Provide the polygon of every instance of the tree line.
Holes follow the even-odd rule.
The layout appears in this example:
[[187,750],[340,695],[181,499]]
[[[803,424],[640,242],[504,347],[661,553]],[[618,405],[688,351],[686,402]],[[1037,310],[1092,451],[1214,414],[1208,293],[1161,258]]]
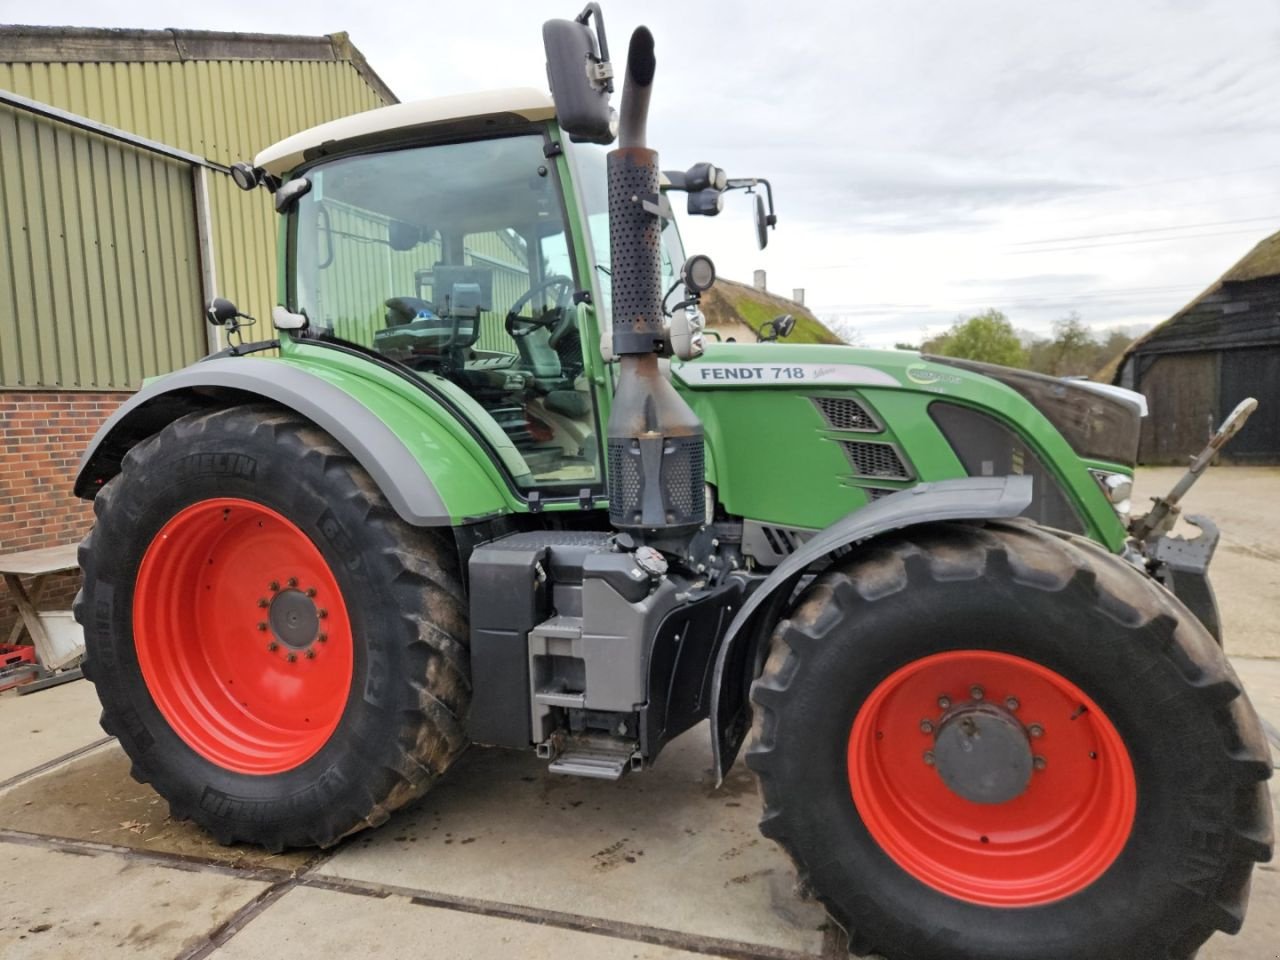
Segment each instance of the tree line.
[[975,315],[958,317],[948,330],[919,344],[899,343],[894,345],[900,349],[919,350],[923,353],[969,359],[1026,369],[1055,376],[1091,376],[1124,350],[1133,340],[1132,334],[1113,328],[1100,337],[1074,311],[1053,323],[1051,335],[1046,337],[1025,331],[1017,331],[1004,313],[994,308]]

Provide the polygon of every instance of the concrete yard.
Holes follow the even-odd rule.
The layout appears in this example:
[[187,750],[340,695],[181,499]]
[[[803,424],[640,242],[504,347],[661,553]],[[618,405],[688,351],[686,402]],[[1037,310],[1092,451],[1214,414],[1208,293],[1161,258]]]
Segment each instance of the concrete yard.
[[[847,956],[842,940],[817,905],[797,894],[791,864],[755,830],[760,810],[752,779],[740,763],[721,790],[714,789],[705,727],[699,727],[671,745],[652,770],[614,784],[552,776],[531,753],[473,749],[435,790],[379,829],[355,836],[332,851],[271,855],[256,849],[219,847],[194,827],[168,820],[166,806],[148,787],[134,783],[121,750],[96,726],[97,704],[90,684],[80,681],[25,697],[0,695],[0,721],[6,734],[0,767],[0,952],[5,960],[87,960],[110,956],[196,960],[282,960],[334,956],[390,958],[678,958],[682,957],[791,958]],[[1280,739],[1280,579],[1280,470],[1219,468],[1190,496],[1186,509],[1215,517],[1225,534],[1214,567],[1227,633],[1227,648],[1255,704]],[[1280,960],[1280,867],[1263,864],[1255,874],[1249,919],[1240,937],[1215,937],[1200,956],[1206,960]],[[1143,497],[1171,483],[1177,471],[1155,470],[1139,478]]]

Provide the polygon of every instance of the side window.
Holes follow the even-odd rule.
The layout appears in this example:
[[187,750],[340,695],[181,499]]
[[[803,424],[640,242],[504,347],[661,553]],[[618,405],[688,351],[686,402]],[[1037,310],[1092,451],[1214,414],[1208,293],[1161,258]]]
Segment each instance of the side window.
[[476,404],[465,404],[491,437],[504,432],[526,466],[522,472],[510,456],[504,458],[519,485],[582,488],[602,479],[593,395],[585,379],[572,296],[578,285],[555,174],[546,165],[541,134],[354,155],[317,165],[307,174],[312,189],[298,201],[289,250],[291,307],[305,311],[314,328],[379,352],[413,370],[444,391],[464,391]]

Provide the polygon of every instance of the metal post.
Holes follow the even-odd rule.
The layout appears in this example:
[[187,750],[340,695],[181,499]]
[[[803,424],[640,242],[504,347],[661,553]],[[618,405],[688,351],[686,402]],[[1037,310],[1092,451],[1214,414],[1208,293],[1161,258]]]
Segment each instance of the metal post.
[[[212,220],[209,198],[207,170],[203,165],[191,165],[201,279],[202,301],[207,306],[217,295],[217,279],[212,237]],[[223,348],[224,333],[223,328],[205,323],[209,352],[213,353]]]

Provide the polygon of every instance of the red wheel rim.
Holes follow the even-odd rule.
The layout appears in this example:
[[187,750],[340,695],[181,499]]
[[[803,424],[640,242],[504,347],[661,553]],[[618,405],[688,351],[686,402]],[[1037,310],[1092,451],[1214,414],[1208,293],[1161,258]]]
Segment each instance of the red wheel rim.
[[[879,684],[858,711],[849,738],[847,764],[854,805],[874,840],[900,867],[922,883],[958,899],[987,906],[1030,907],[1054,902],[1087,888],[1111,866],[1127,842],[1137,809],[1137,789],[1131,761],[1118,731],[1095,703],[1061,674],[1026,659],[998,652],[965,650],[932,655],[904,666]],[[951,790],[934,766],[933,739],[949,711],[980,700],[1022,724],[1037,762],[1029,783],[1022,794],[1002,803],[976,803]]]
[[243,499],[222,498],[203,501],[183,509],[165,524],[147,549],[138,572],[133,605],[134,640],[142,675],[156,706],[177,734],[197,753],[221,767],[240,773],[266,775],[293,769],[311,758],[329,740],[345,709],[353,674],[353,643],[348,615],[336,580],[314,543],[288,519],[263,505]]

